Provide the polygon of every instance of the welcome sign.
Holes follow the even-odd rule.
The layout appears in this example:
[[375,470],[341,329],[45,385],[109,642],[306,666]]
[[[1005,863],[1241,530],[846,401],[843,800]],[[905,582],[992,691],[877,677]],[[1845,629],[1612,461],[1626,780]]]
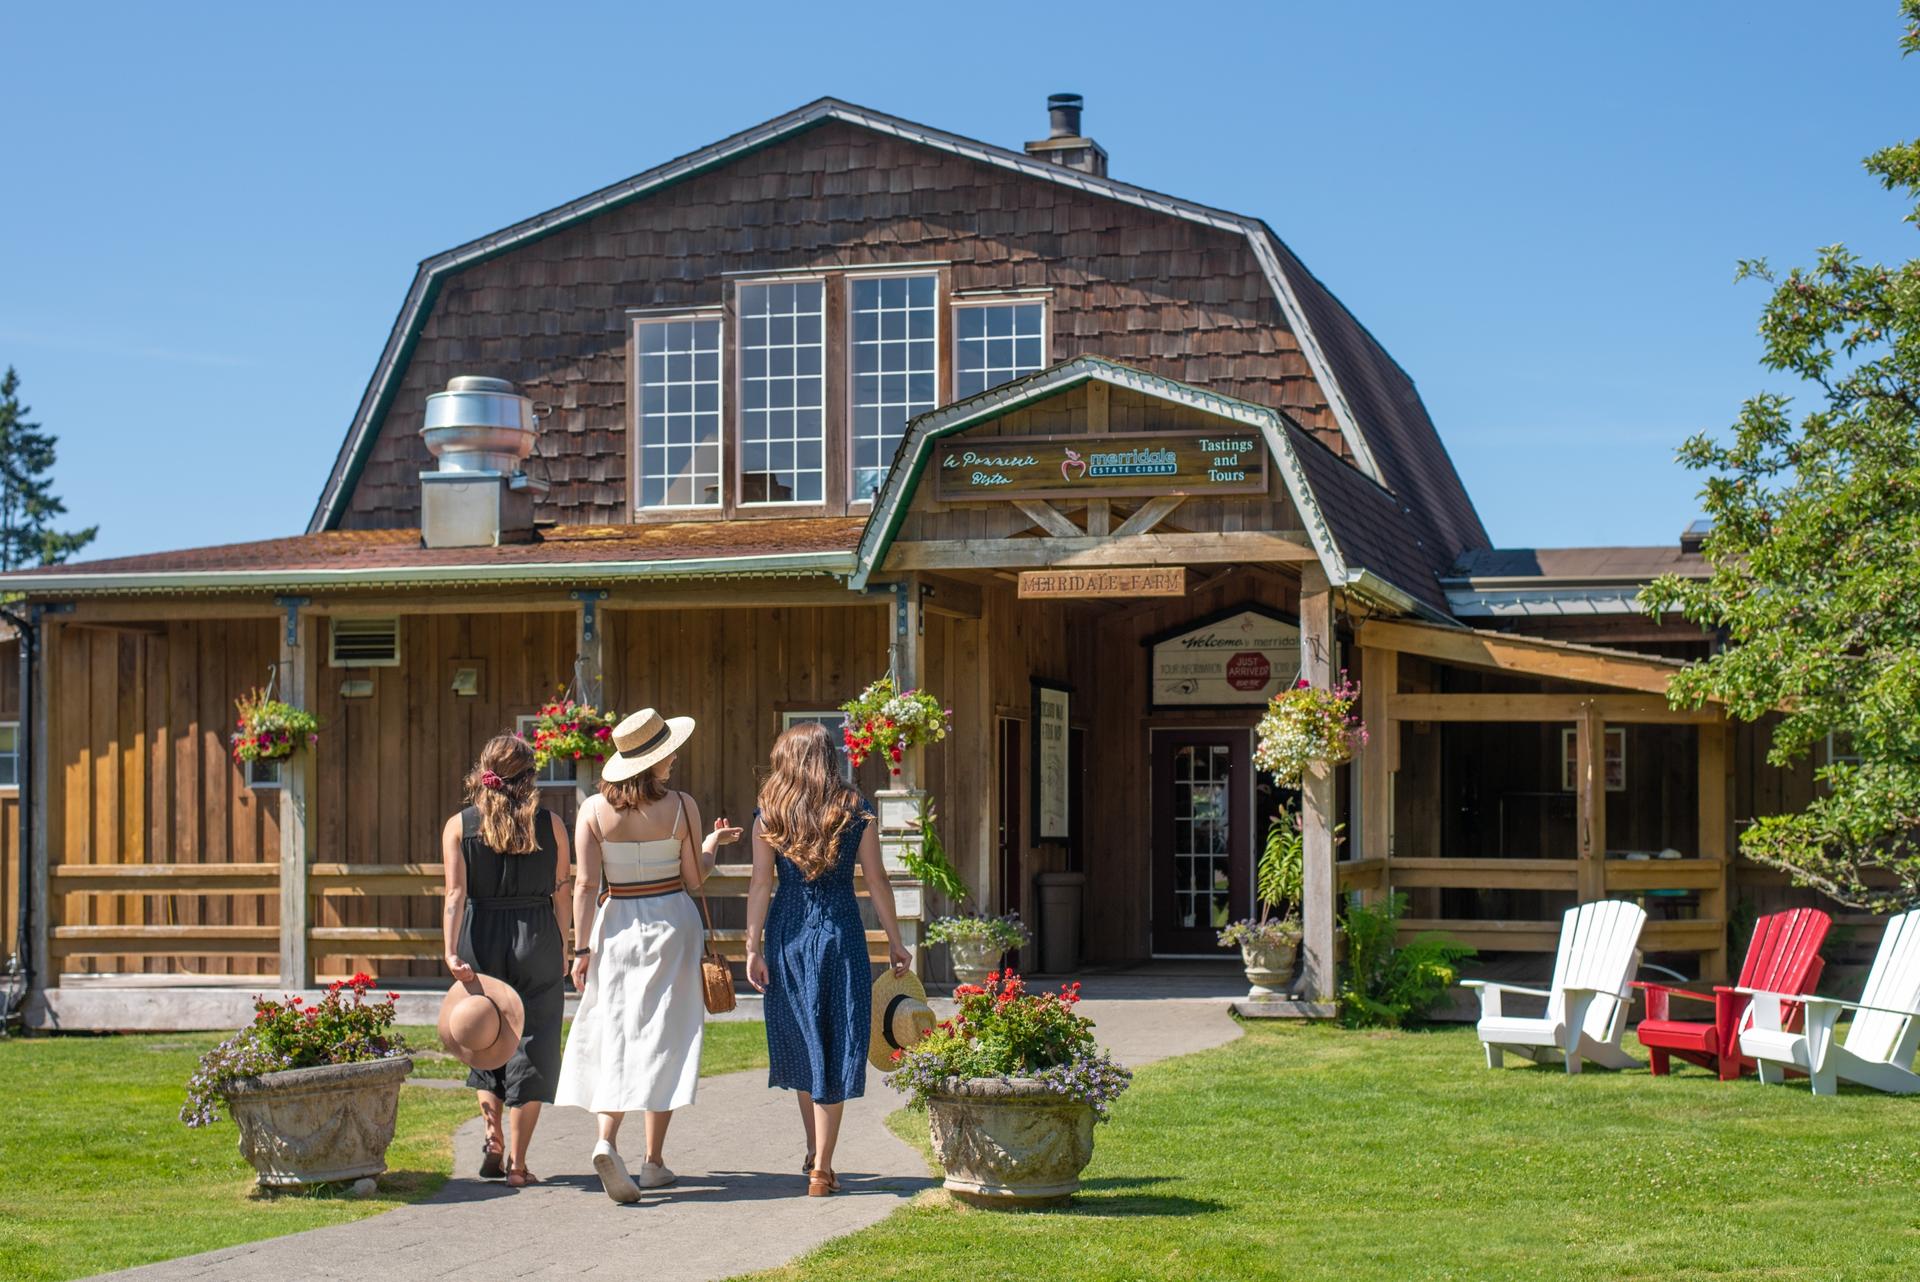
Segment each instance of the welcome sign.
[[1265,703],[1272,695],[1293,684],[1299,674],[1301,651],[1299,626],[1256,609],[1247,609],[1159,640],[1151,646],[1150,690],[1152,704],[1157,707],[1195,706],[1210,707]]
[[1221,432],[1165,432],[1027,437],[963,437],[937,442],[934,455],[935,497],[941,501],[972,501],[1001,498],[1048,499],[1142,497],[1165,495],[1260,494],[1268,490],[1266,445],[1259,433],[1250,429]]

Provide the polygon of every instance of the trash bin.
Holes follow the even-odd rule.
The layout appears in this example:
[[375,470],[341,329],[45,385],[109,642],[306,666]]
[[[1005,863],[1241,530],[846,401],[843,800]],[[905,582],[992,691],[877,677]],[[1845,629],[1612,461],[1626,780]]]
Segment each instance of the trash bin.
[[1051,872],[1038,874],[1036,878],[1040,911],[1039,936],[1041,971],[1050,974],[1068,974],[1078,968],[1080,958],[1081,918],[1085,874],[1076,872]]

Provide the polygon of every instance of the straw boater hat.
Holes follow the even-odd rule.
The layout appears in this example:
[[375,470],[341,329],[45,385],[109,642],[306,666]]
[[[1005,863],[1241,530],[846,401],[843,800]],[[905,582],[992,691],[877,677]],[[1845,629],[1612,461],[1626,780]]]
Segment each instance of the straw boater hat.
[[472,982],[455,982],[444,998],[438,1017],[438,1032],[444,1050],[475,1069],[490,1070],[504,1066],[516,1050],[524,1029],[524,1006],[518,993],[501,979],[477,973]]
[[603,762],[600,773],[604,781],[617,782],[637,775],[666,758],[684,744],[695,728],[695,720],[688,717],[663,718],[653,709],[649,708],[630,714],[615,727],[612,738],[616,751]]
[[895,1050],[908,1048],[933,1031],[937,1021],[925,998],[925,990],[918,976],[910,972],[897,977],[889,967],[875,982],[873,987],[869,1051],[869,1061],[880,1071],[892,1071],[895,1067],[892,1057]]

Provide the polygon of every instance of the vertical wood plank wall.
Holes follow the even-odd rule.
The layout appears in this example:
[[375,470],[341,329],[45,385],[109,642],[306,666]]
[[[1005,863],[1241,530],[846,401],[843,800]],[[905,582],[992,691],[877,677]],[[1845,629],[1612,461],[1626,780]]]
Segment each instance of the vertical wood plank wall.
[[[0,932],[0,959],[11,956],[15,950],[19,905],[18,889],[22,853],[19,848],[18,834],[20,787],[0,787]],[[0,721],[17,722],[20,716],[18,645],[15,641],[0,642]],[[16,744],[25,742],[25,730],[23,726],[16,738]]]
[[[275,624],[269,619],[189,620],[111,630],[66,624],[55,632],[56,687],[49,781],[57,842],[51,845],[54,864],[259,863],[279,860],[278,793],[250,790],[227,752],[235,699],[266,680],[277,655]],[[55,895],[52,910],[55,925],[275,925],[279,914],[272,894],[155,894]],[[272,973],[277,962],[269,949],[259,956],[73,956],[66,970],[248,975]]]

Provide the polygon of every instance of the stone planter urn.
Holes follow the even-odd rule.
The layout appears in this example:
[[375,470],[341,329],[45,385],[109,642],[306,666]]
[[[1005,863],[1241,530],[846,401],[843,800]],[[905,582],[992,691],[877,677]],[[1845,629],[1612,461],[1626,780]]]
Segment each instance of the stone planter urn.
[[1292,979],[1298,955],[1299,941],[1296,936],[1278,942],[1262,944],[1250,942],[1242,944],[1243,967],[1250,986],[1249,998],[1259,998],[1272,996],[1282,992]]
[[412,1059],[404,1057],[283,1071],[233,1080],[224,1092],[227,1108],[239,1131],[241,1153],[256,1170],[261,1187],[285,1188],[378,1176],[386,1170],[385,1155],[394,1135],[400,1087],[412,1069]]
[[998,962],[1003,950],[991,940],[949,940],[948,944],[950,959],[955,977],[960,983],[980,985],[985,983],[989,974],[998,968]]
[[1092,1158],[1095,1117],[1091,1105],[1059,1095],[1040,1082],[1025,1078],[952,1079],[927,1099],[934,1152],[946,1174],[944,1186],[955,1198],[990,1209],[1064,1205],[1080,1187],[1079,1174]]

